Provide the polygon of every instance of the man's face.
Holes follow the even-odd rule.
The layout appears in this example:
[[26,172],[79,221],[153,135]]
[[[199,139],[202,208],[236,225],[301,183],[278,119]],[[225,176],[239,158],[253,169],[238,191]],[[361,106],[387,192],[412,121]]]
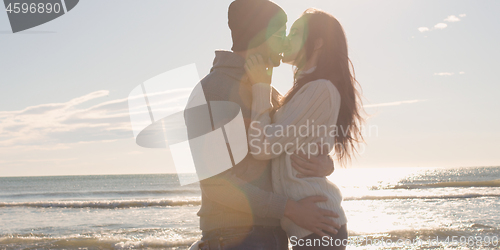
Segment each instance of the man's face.
[[272,67],[276,67],[280,65],[282,57],[281,54],[283,51],[284,42],[286,38],[286,26],[283,26],[282,28],[273,34],[271,36],[266,42],[269,61],[269,66]]

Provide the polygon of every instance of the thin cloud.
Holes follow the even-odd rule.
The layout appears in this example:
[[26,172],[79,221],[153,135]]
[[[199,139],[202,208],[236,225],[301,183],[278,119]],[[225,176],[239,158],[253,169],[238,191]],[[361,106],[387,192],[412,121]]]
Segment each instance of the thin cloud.
[[[139,113],[148,111],[140,110],[129,110],[128,105],[129,98],[125,98],[102,102],[89,108],[78,108],[80,104],[109,95],[109,91],[105,90],[101,90],[87,94],[63,103],[53,103],[31,106],[21,110],[15,111],[0,111],[0,147],[58,145],[72,143],[103,141],[114,140],[133,137],[133,135],[130,123],[129,112]],[[178,89],[160,93],[162,102],[175,102],[183,98],[187,98],[190,92],[189,89]]]
[[441,72],[439,73],[434,73],[434,75],[441,76],[451,76],[455,74],[452,72]]
[[65,103],[54,103],[44,104],[33,106],[31,106],[19,111],[0,111],[0,119],[4,115],[14,114],[17,115],[30,115],[45,114],[55,110],[64,110],[69,109],[75,106],[97,98],[103,97],[109,95],[109,91],[105,90],[96,91],[80,97],[71,100]]
[[[448,24],[440,22],[442,23],[440,23],[435,24],[432,28],[424,27],[420,27],[419,26],[418,31],[422,33],[424,32],[428,32],[434,30],[440,30],[444,29],[448,27]],[[459,14],[458,17],[454,15],[450,15],[443,20],[444,21],[450,23],[458,22],[462,20],[459,18],[463,18],[467,15],[465,14]]]
[[445,20],[444,18],[444,21],[449,22],[456,22],[460,21],[460,18],[459,18],[454,15],[452,15],[448,16]]
[[[130,126],[128,126],[127,108],[126,100],[121,100],[122,104],[121,108],[96,111],[93,110],[97,105],[87,109],[78,108],[77,105],[109,95],[109,91],[98,91],[76,98],[64,103],[54,103],[31,106],[19,111],[0,112],[0,133],[3,137],[0,141],[0,147],[9,147],[19,145],[52,145],[61,143],[113,139],[117,136],[122,139],[125,135],[131,136],[126,130],[130,130]],[[93,118],[74,122],[82,113]],[[116,115],[117,111],[120,115]]]
[[[441,76],[451,76],[455,74],[454,72],[440,72],[438,73],[434,73],[434,75]],[[458,72],[459,75],[462,75],[466,73],[463,71]]]
[[365,108],[372,107],[391,106],[395,106],[403,104],[417,103],[418,102],[427,101],[425,100],[410,100],[406,101],[402,101],[394,102],[384,103],[376,104],[366,105],[362,106]]
[[437,29],[445,29],[448,25],[445,23],[439,23],[435,25],[434,28]]
[[418,29],[421,33],[425,32],[430,31],[428,27],[419,27]]

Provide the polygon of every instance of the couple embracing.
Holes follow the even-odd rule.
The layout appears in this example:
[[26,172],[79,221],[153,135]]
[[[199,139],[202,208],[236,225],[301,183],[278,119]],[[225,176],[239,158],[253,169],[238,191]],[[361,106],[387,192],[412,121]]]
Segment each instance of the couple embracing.
[[[207,101],[228,101],[236,103],[240,106],[248,136],[249,154],[231,169],[201,181],[202,203],[199,213],[202,239],[193,245],[190,249],[269,249],[275,250],[288,249],[289,243],[296,249],[344,249],[347,241],[347,218],[341,205],[342,196],[337,186],[325,178],[334,171],[331,151],[335,152],[336,159],[343,164],[347,163],[356,149],[355,144],[363,141],[360,129],[362,123],[360,94],[356,88],[357,83],[351,71],[352,66],[348,57],[347,42],[342,26],[332,15],[317,9],[308,9],[293,24],[287,37],[286,30],[287,15],[278,5],[268,0],[235,0],[228,8],[228,21],[233,43],[231,51],[217,51],[211,72],[200,81]],[[294,85],[284,96],[271,86],[272,68],[280,65],[281,61],[294,66]]]

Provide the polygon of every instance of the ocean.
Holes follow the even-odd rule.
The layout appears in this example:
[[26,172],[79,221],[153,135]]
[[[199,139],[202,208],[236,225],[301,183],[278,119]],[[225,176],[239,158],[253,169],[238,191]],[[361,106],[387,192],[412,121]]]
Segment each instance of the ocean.
[[[54,176],[34,177],[0,177],[0,249],[184,249],[201,237],[197,213],[201,202],[199,184],[180,186],[176,174],[147,175]],[[343,206],[348,218],[349,249],[500,249],[500,167],[434,168],[403,168],[364,168],[336,169],[329,179],[341,188],[344,197]]]

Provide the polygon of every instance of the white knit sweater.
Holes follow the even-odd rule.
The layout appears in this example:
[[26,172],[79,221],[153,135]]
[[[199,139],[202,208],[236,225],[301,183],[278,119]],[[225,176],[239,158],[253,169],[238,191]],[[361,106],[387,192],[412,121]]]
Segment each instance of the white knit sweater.
[[[319,79],[306,84],[295,94],[291,100],[278,110],[271,119],[269,112],[272,110],[271,97],[271,85],[260,83],[252,85],[253,96],[252,111],[252,121],[248,134],[249,150],[256,159],[272,159],[272,178],[274,192],[285,196],[296,201],[309,196],[318,195],[326,196],[328,201],[316,203],[319,207],[333,211],[339,214],[340,218],[331,218],[340,225],[347,224],[347,219],[341,205],[342,195],[338,187],[324,177],[318,177],[296,178],[298,172],[292,167],[290,155],[303,144],[303,151],[312,155],[317,155],[316,142],[327,143],[332,150],[335,142],[334,135],[342,132],[341,128],[335,133],[335,127],[340,110],[341,96],[337,89],[329,80]],[[300,227],[285,216],[281,221],[281,226],[287,233],[289,237],[295,236],[301,238],[313,233]]]

